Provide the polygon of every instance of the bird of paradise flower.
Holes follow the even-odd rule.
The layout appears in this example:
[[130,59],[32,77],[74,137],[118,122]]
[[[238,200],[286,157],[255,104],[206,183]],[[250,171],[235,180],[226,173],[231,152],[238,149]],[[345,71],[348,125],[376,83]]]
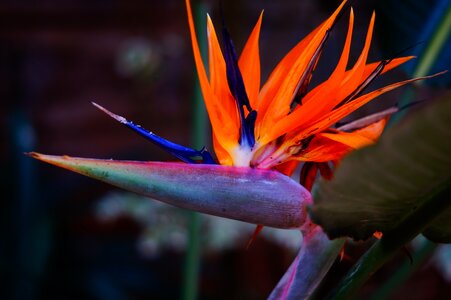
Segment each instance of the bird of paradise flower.
[[[332,15],[297,44],[277,65],[265,83],[261,87],[259,37],[263,16],[262,12],[239,58],[226,27],[222,28],[222,50],[212,20],[207,16],[209,78],[202,60],[196,35],[190,2],[186,0],[189,26],[194,57],[202,92],[212,128],[215,159],[206,148],[197,150],[173,143],[148,131],[94,103],[99,109],[188,164],[174,163],[115,161],[54,156],[30,153],[35,158],[174,205],[202,212],[257,224],[282,228],[300,228],[304,235],[304,244],[295,260],[270,297],[274,299],[305,298],[312,293],[340,251],[344,240],[329,241],[320,228],[310,222],[305,208],[312,203],[310,192],[318,171],[325,177],[330,177],[332,172],[329,162],[336,162],[351,151],[376,142],[383,130],[389,116],[398,109],[392,108],[339,127],[335,126],[339,121],[378,96],[408,83],[434,76],[416,78],[399,82],[365,93],[366,88],[379,76],[413,58],[412,56],[394,58],[371,63],[367,63],[375,20],[374,12],[371,18],[362,52],[353,67],[347,68],[354,25],[354,13],[350,8],[348,30],[341,56],[329,79],[310,90],[310,82],[332,28],[346,4],[345,0]],[[301,186],[289,178],[300,162],[304,162],[301,174]],[[297,265],[303,265],[304,273],[298,271]]]

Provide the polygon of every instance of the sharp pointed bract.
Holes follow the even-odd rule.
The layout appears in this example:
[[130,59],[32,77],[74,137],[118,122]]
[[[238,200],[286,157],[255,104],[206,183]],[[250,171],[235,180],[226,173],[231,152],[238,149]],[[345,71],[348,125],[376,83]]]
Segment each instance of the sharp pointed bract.
[[310,193],[290,178],[275,171],[214,165],[152,162],[124,161],[79,158],[64,156],[55,156],[36,153],[28,154],[37,159],[81,174],[148,197],[179,207],[213,215],[276,228],[297,228],[303,224],[306,217],[305,206],[311,202]]

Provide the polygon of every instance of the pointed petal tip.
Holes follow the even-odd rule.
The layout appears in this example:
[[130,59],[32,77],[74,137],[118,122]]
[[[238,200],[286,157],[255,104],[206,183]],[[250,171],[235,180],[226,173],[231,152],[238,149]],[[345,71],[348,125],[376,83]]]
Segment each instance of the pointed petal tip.
[[24,154],[32,158],[55,165],[60,166],[62,165],[62,161],[72,159],[72,157],[67,155],[49,155],[36,152],[26,152]]
[[24,152],[23,154],[32,158],[38,158],[40,154],[36,152]]
[[69,159],[71,157],[67,155],[58,156],[54,155],[48,155],[36,152],[24,152],[24,155],[26,155],[32,158],[45,162],[49,163],[54,164],[59,160],[65,159]]
[[428,79],[443,75],[444,73],[445,75],[448,71],[449,70],[444,70],[430,75],[424,76],[422,76],[414,79]]
[[119,122],[125,124],[127,123],[127,120],[123,117],[113,113],[102,106],[94,102],[91,102],[94,106],[103,112]]
[[342,8],[346,5],[347,1],[348,0],[346,0],[342,1],[342,2],[336,11],[337,12],[341,11]]

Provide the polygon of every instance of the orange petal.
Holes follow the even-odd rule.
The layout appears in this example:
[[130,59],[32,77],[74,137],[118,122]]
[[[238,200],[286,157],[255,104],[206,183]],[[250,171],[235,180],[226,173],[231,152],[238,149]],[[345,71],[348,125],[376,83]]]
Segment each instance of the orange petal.
[[[334,94],[335,90],[340,84],[341,80],[346,74],[346,69],[348,62],[351,44],[353,31],[354,17],[353,9],[351,8],[347,35],[341,56],[339,61],[335,69],[327,81],[317,87],[307,94],[302,101],[303,106],[304,105],[317,95],[322,95],[322,102],[326,102],[324,99],[324,94],[329,93]],[[295,109],[304,109],[299,106]]]
[[371,144],[375,143],[382,133],[387,121],[385,118],[381,120],[356,131],[352,132],[325,133],[318,134],[318,135],[346,145],[354,149],[358,149]]
[[236,104],[228,86],[225,61],[221,50],[214,26],[209,15],[207,15],[207,32],[208,38],[209,58],[210,80],[211,89],[216,97],[215,100],[215,105],[220,109],[222,114],[226,114],[230,119],[230,124],[225,124],[225,126],[235,127],[230,130],[238,132],[239,128],[239,123]]
[[264,127],[269,128],[273,126],[274,122],[287,115],[290,110],[290,105],[298,86],[300,79],[314,54],[322,42],[327,32],[331,27],[345,2],[344,1],[341,5],[322,26],[305,48],[303,52],[296,58],[274,97],[263,118],[262,131]]
[[361,96],[329,113],[324,115],[321,119],[305,128],[300,128],[297,135],[292,140],[301,140],[313,134],[323,131],[340,120],[354,111],[372,100],[377,97],[385,93],[409,83],[417,81],[435,77],[445,73],[448,71],[444,71],[439,73],[428,76],[411,79],[392,84],[388,86],[380,88],[374,91]]
[[257,107],[257,103],[260,86],[260,67],[259,44],[259,39],[262,20],[263,15],[263,11],[262,11],[256,24],[250,36],[247,41],[239,59],[239,67],[242,75],[246,90],[250,103],[253,108]]
[[314,184],[315,183],[318,170],[318,165],[315,163],[309,162],[305,162],[307,163],[304,163],[301,169],[300,180],[300,184],[306,188],[307,190],[311,192]]
[[[288,132],[298,131],[297,137],[302,139],[314,133],[322,131],[334,124],[352,112],[380,95],[392,90],[405,84],[416,81],[434,77],[443,73],[434,74],[434,75],[412,79],[393,84],[376,90],[359,97],[335,110],[331,112],[323,111],[318,111],[318,106],[315,102],[316,100],[311,101],[302,106],[278,122],[264,138],[268,140],[272,140]],[[412,58],[413,57],[402,57],[404,58],[395,59],[387,65],[388,69],[385,72]],[[365,72],[371,72],[370,66],[374,69],[374,67],[377,63],[369,64]]]
[[371,43],[374,26],[375,20],[375,12],[373,12],[368,29],[366,38],[363,50],[357,61],[354,66],[342,82],[340,90],[337,98],[339,99],[335,105],[337,104],[356,89],[362,81],[367,59],[370,47],[371,47]]
[[230,154],[230,152],[225,149],[218,140],[218,139],[213,131],[212,140],[213,138],[213,145],[215,152],[217,158],[219,162],[219,164],[223,165],[227,165],[229,166],[233,165],[233,160]]
[[259,95],[259,101],[257,109],[259,113],[256,124],[256,133],[257,138],[269,128],[273,125],[275,119],[285,114],[282,112],[288,112],[291,101],[299,79],[312,55],[316,49],[327,31],[334,22],[336,17],[346,2],[345,0],[333,14],[329,19],[324,22],[297,44],[281,61],[276,67],[263,87]]
[[[327,81],[315,88],[305,96],[302,102],[302,107],[298,105],[289,117],[285,118],[280,122],[286,122],[290,120],[298,119],[302,122],[306,123],[317,118],[317,114],[324,114],[324,112],[329,110],[330,104],[336,96],[342,80],[346,74],[346,67],[347,67],[350,50],[353,31],[354,19],[354,15],[351,7],[347,35],[341,56],[335,69]],[[316,99],[316,103],[309,103],[312,99]],[[300,126],[301,122],[295,122]],[[297,116],[301,113],[301,117]]]
[[346,155],[352,151],[374,143],[375,143],[382,133],[388,119],[382,119],[361,129],[359,129],[353,132],[323,133],[317,134],[312,140],[306,150],[301,153],[297,158],[298,160],[321,162],[342,160],[341,159]]
[[274,168],[278,171],[288,176],[290,176],[292,175],[299,164],[299,161],[293,160],[291,160],[278,165]]
[[342,143],[336,142],[328,138],[320,136],[315,136],[311,141],[306,149],[301,153],[297,156],[293,157],[293,159],[303,161],[322,162],[326,162],[340,159],[354,149]]
[[202,59],[195,31],[193,16],[189,0],[186,0],[186,5],[190,32],[195,62],[199,80],[203,96],[212,126],[214,132],[222,146],[228,151],[238,143],[238,130],[235,130],[236,126],[236,122],[233,121],[227,113],[224,113],[223,109],[220,105],[220,103],[216,98],[208,81],[204,65]]
[[[317,86],[310,92],[307,94],[303,100],[303,105],[312,100],[319,102],[324,102],[324,93],[331,89],[330,85],[332,85],[331,80],[333,81],[332,76],[324,82]],[[381,73],[381,75],[416,57],[414,56],[408,56],[406,57],[402,57],[393,59],[389,62],[385,66]],[[360,85],[374,70],[382,61],[371,63],[366,65],[364,70],[363,75],[358,85]],[[352,70],[350,70],[345,72],[342,78],[348,77]],[[337,96],[335,94],[334,98]],[[341,81],[339,84],[341,85]]]

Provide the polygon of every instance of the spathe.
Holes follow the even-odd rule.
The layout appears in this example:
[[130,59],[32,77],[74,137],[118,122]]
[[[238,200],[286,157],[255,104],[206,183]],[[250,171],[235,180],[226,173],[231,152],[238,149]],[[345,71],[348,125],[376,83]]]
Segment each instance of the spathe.
[[311,203],[311,195],[307,190],[290,178],[276,171],[256,169],[245,167],[236,167],[201,164],[191,164],[167,162],[155,162],[121,161],[46,155],[32,152],[29,155],[37,159],[81,174],[148,197],[179,207],[208,214],[276,228],[298,228],[305,223],[306,215],[305,206]]

